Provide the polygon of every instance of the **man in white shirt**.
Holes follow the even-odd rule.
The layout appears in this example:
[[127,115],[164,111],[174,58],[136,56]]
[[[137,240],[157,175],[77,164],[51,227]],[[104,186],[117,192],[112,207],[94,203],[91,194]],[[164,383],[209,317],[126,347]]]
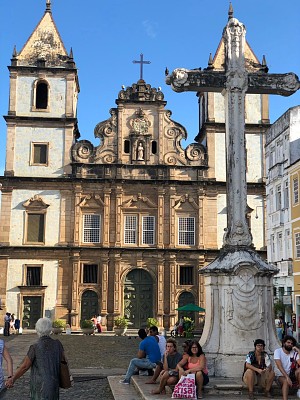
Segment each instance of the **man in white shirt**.
[[156,337],[160,351],[161,355],[161,361],[163,361],[163,359],[166,349],[166,340],[164,336],[163,335],[159,335],[158,329],[156,326],[152,326],[149,328],[149,332],[150,336],[152,336]]
[[[296,341],[294,337],[290,336],[284,336],[282,343],[282,347],[275,350],[274,355],[275,366],[274,370],[276,378],[282,387],[282,400],[288,400],[288,396],[289,388],[293,386],[292,384],[300,386],[300,368],[295,369],[295,373],[294,378],[290,376],[291,370],[293,370],[292,364],[297,363],[300,367],[300,359],[299,357],[300,349],[296,347]],[[297,392],[297,397],[300,398],[300,388]]]

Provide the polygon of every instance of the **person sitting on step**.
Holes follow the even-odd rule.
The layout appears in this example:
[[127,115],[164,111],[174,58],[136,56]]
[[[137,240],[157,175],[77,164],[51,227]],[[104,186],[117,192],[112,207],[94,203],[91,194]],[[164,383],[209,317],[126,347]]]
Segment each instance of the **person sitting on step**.
[[247,386],[249,393],[249,399],[251,400],[255,399],[254,394],[254,385],[261,386],[264,390],[265,396],[269,398],[271,397],[270,392],[275,375],[275,374],[272,368],[271,361],[269,355],[265,351],[265,344],[264,340],[260,339],[256,339],[254,343],[254,351],[251,351],[247,354],[246,359],[244,366],[243,381]]
[[197,390],[197,399],[203,399],[202,391],[204,386],[208,384],[209,380],[207,366],[207,361],[204,353],[201,346],[198,341],[192,340],[186,355],[183,356],[182,360],[178,363],[179,377],[188,375],[189,374],[195,374],[195,379]]
[[158,342],[156,338],[152,336],[148,336],[143,328],[138,331],[138,335],[143,339],[140,344],[138,352],[137,357],[132,359],[129,364],[129,366],[125,376],[124,380],[119,381],[120,383],[125,384],[129,384],[132,376],[135,374],[136,369],[154,369],[158,363],[161,359],[160,348],[159,350]]
[[177,352],[177,344],[175,339],[171,338],[167,340],[166,348],[163,359],[163,362],[158,364],[155,371],[153,378],[157,379],[156,378],[157,374],[159,374],[160,382],[158,390],[152,390],[151,394],[165,394],[165,387],[168,385],[174,385],[178,382],[179,378],[179,373],[177,368],[177,364],[181,361],[182,357],[180,353]]

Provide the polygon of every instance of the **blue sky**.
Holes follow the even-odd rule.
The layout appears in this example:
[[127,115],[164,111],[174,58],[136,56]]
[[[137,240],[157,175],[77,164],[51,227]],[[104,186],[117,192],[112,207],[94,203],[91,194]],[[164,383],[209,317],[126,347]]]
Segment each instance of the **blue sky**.
[[[170,71],[178,67],[193,68],[206,67],[210,51],[214,56],[227,20],[229,0],[164,0],[52,0],[52,8],[53,16],[67,50],[73,49],[74,59],[78,68],[79,79],[81,91],[79,95],[78,116],[81,139],[87,139],[97,144],[93,132],[98,122],[109,118],[109,109],[116,106],[115,100],[122,85],[128,86],[139,80],[139,66],[132,63],[143,52],[145,60],[150,60],[152,64],[144,66],[144,79],[154,87],[161,87],[167,102],[167,108],[173,112],[172,118],[185,126],[188,132],[188,142],[192,142],[198,131],[197,99],[194,93],[175,93],[165,83],[164,71],[167,66]],[[232,2],[235,17],[245,24],[247,32],[246,39],[260,60],[265,55],[271,73],[295,72],[300,77],[300,58],[299,54],[300,32],[299,16],[300,12],[300,0],[237,0]],[[10,1],[0,0],[0,24],[1,28],[0,51],[0,115],[7,115],[9,86],[7,64],[9,66],[14,44],[19,52],[44,13],[46,0],[16,0]],[[270,116],[272,123],[290,107],[300,104],[300,91],[289,98],[278,96],[270,96]],[[4,168],[6,133],[5,121],[1,117],[0,124],[0,174]]]

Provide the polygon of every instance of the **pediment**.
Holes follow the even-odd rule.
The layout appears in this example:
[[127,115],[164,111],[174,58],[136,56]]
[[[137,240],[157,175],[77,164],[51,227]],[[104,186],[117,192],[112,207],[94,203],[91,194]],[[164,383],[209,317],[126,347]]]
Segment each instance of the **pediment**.
[[46,12],[29,38],[17,57],[19,65],[35,65],[38,59],[43,59],[50,65],[64,65],[69,59],[68,55],[54,21],[50,12]]
[[87,195],[83,197],[79,204],[80,207],[83,208],[93,209],[101,207],[104,207],[104,203],[101,198],[100,195]]
[[36,195],[35,195],[22,204],[25,209],[32,210],[43,210],[48,208],[50,204],[46,204],[40,196]]
[[122,208],[141,209],[157,208],[156,204],[155,204],[147,197],[141,195],[141,193],[137,193],[139,194],[133,196],[128,200],[124,201],[122,204]]
[[[254,72],[260,69],[262,66],[260,62],[257,58],[255,54],[250,46],[246,40],[245,45],[245,66],[248,72]],[[225,69],[225,64],[226,60],[225,55],[225,45],[223,37],[220,42],[214,57],[213,60],[212,66],[214,70],[224,71]]]
[[198,210],[199,208],[199,207],[195,201],[190,195],[186,194],[182,196],[177,200],[175,202],[174,209],[183,211],[187,211],[192,209],[194,210]]

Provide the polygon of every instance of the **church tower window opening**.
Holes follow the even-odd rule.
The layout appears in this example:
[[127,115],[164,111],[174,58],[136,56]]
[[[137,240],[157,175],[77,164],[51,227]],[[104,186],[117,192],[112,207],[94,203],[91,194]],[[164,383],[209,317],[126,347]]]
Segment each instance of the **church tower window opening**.
[[47,165],[48,163],[48,143],[31,143],[31,165]]
[[39,81],[36,83],[35,96],[35,108],[41,110],[47,110],[48,108],[48,102],[49,92],[48,83],[44,81]]

